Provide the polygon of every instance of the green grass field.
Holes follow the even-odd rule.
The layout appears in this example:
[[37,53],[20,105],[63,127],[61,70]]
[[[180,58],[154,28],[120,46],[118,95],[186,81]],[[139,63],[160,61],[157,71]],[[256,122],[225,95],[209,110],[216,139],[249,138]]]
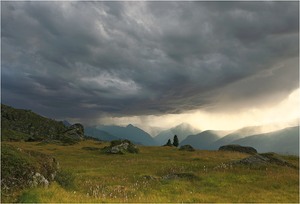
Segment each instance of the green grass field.
[[[59,161],[60,167],[68,179],[61,182],[54,182],[47,188],[32,188],[17,192],[9,197],[2,197],[2,202],[111,202],[290,202],[299,203],[299,175],[298,169],[273,165],[250,168],[246,166],[235,166],[223,165],[224,163],[250,156],[245,154],[232,152],[204,151],[184,152],[172,147],[146,147],[140,146],[140,154],[109,155],[102,153],[99,149],[110,144],[93,141],[84,141],[72,146],[62,146],[54,144],[43,144],[24,142],[2,142],[27,150],[34,150],[51,155]],[[294,156],[283,156],[286,160],[299,167],[299,158]],[[84,147],[94,147],[92,151]]]

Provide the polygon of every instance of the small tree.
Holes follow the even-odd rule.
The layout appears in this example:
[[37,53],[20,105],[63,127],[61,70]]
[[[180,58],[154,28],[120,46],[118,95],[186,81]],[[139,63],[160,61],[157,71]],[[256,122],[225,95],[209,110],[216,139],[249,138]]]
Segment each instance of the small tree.
[[178,147],[179,143],[179,141],[177,135],[175,135],[173,141],[173,145],[177,147]]
[[171,140],[169,138],[168,142],[163,146],[172,146]]

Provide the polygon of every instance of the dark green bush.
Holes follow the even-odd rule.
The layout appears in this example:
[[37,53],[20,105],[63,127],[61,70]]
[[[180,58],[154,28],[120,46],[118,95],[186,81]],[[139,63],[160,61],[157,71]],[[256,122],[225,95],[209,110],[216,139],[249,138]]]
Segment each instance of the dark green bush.
[[55,179],[63,188],[70,189],[74,189],[75,187],[74,180],[75,182],[75,175],[72,171],[68,170],[62,170],[58,171],[58,172],[55,178]]
[[37,194],[35,192],[25,191],[25,192],[21,194],[17,201],[17,203],[40,203],[40,201]]
[[24,141],[28,140],[31,136],[27,134],[20,132],[12,130],[6,129],[1,129],[1,141]]

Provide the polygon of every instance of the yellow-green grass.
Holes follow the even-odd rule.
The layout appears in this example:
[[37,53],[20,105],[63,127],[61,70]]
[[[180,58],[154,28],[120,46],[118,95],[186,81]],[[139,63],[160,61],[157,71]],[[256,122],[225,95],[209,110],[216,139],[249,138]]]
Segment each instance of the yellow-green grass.
[[[46,144],[18,142],[5,142],[23,149],[40,151],[54,156],[59,162],[61,169],[73,172],[75,179],[73,187],[65,189],[56,182],[52,183],[49,188],[37,188],[27,189],[12,198],[20,202],[294,202],[299,203],[299,180],[298,169],[280,166],[271,165],[254,168],[250,168],[246,166],[239,166],[221,165],[228,162],[244,158],[250,155],[235,152],[205,151],[200,150],[192,152],[181,151],[172,147],[146,147],[140,146],[140,154],[109,155],[96,150],[86,150],[82,147],[89,147],[102,148],[110,143],[100,143],[96,141],[84,141],[72,146],[63,146],[52,144]],[[299,167],[298,157],[287,156],[283,158]],[[179,174],[184,173],[188,177],[176,178],[164,178],[170,175]]]

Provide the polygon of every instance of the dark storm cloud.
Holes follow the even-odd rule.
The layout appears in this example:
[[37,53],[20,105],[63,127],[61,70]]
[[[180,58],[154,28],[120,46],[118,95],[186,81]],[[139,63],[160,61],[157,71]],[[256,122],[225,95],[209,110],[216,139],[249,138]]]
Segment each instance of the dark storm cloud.
[[234,101],[235,107],[244,107],[256,101],[258,105],[271,100],[276,96],[278,101],[282,99],[298,86],[298,2],[2,2],[2,102],[19,107],[30,108],[48,116],[59,118],[88,118],[92,120],[102,115],[109,114],[119,116],[176,113],[194,109],[203,109],[216,110],[229,107]]

